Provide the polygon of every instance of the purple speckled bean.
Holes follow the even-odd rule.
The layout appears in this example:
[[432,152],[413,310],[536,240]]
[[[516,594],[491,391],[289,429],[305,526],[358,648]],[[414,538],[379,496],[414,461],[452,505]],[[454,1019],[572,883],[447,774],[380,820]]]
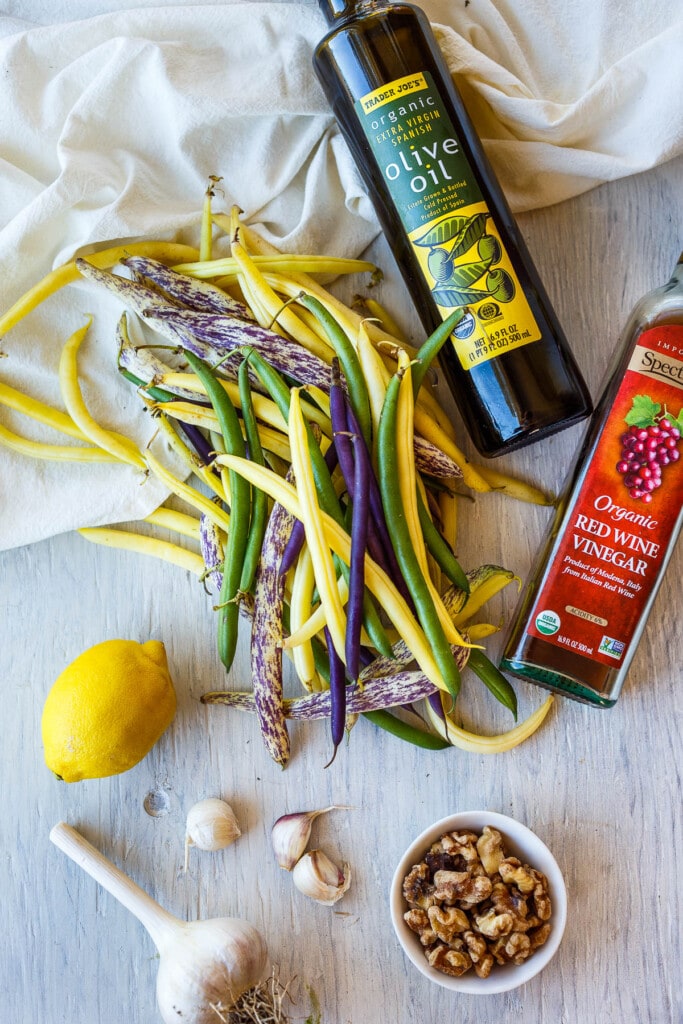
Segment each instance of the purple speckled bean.
[[274,332],[253,323],[248,323],[236,318],[173,308],[169,306],[163,309],[155,305],[150,307],[149,318],[154,325],[164,322],[183,338],[190,336],[206,343],[212,348],[215,359],[237,348],[252,347],[262,355],[276,370],[302,384],[312,384],[328,390],[329,367],[324,361],[293,340],[286,339]]
[[416,467],[421,473],[437,478],[461,478],[463,473],[453,459],[431,442],[420,436],[414,435],[414,448]]
[[219,537],[218,526],[203,512],[200,517],[199,532],[200,551],[207,571],[207,577],[211,582],[216,594],[219,594],[222,586],[223,574],[221,569],[223,558]]
[[234,316],[247,320],[254,321],[253,315],[246,305],[235,299],[222,289],[208,282],[196,279],[184,274],[178,273],[159,261],[140,256],[132,256],[122,260],[122,264],[132,271],[138,279],[142,278],[151,282],[174,300],[195,311]]
[[289,760],[290,743],[286,725],[283,701],[282,638],[282,620],[284,604],[285,578],[279,572],[282,555],[294,521],[293,517],[280,504],[275,504],[269,518],[255,579],[254,602],[251,637],[251,666],[254,704],[265,746],[274,761],[284,768]]
[[[435,686],[420,671],[402,671],[390,676],[367,680],[363,686],[351,685],[346,687],[346,714],[353,714],[410,704],[426,697],[435,692]],[[316,720],[330,717],[332,709],[330,691],[321,691],[297,698],[283,700],[283,707],[286,718],[304,721]],[[221,691],[204,694],[201,699],[203,703],[221,704],[252,713],[257,712],[253,693]]]
[[118,368],[126,370],[149,385],[161,387],[180,398],[189,401],[197,402],[197,392],[178,386],[169,386],[162,382],[163,376],[172,372],[172,368],[157,356],[149,346],[137,346],[130,341],[125,324],[125,313],[119,323],[117,334],[119,344],[118,359]]
[[[131,310],[142,316],[144,312],[153,314],[162,310],[181,310],[169,301],[163,299],[153,290],[137,282],[95,267],[84,258],[76,258],[76,266],[82,277],[105,288],[114,295]],[[169,321],[162,320],[154,323],[161,334],[175,343],[179,338]]]

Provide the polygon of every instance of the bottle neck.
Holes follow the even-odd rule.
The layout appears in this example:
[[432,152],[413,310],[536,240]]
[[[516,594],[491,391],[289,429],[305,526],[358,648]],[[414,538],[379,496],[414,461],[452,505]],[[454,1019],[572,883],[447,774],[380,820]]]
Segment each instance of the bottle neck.
[[668,287],[679,287],[683,286],[683,252],[682,252],[673,271]]
[[355,16],[372,13],[388,6],[388,0],[318,0],[320,9],[326,19],[328,25],[332,25]]

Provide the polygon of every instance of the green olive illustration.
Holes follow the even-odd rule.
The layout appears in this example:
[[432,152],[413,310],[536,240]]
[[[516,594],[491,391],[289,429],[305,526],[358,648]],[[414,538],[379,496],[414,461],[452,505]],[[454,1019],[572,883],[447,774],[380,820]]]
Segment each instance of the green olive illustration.
[[477,246],[480,259],[491,265],[498,263],[502,256],[502,251],[500,243],[495,235],[485,234],[479,241]]
[[434,247],[429,253],[427,261],[428,269],[436,282],[443,282],[451,275],[452,263],[449,253],[446,249],[439,247]]
[[496,268],[488,273],[486,277],[486,286],[492,298],[500,302],[505,303],[511,301],[514,296],[516,291],[514,282],[511,276],[504,270],[500,268]]

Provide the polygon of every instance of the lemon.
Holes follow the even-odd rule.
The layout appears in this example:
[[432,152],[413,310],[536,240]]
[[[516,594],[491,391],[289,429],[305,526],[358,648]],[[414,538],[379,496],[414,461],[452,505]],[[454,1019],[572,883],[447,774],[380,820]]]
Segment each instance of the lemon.
[[59,675],[49,692],[44,705],[41,726],[46,765],[61,779],[67,782],[111,776],[126,771],[138,763],[150,750],[173,720],[176,709],[176,695],[169,671],[163,642],[151,640],[141,644],[132,640],[112,639],[93,646],[82,653]]

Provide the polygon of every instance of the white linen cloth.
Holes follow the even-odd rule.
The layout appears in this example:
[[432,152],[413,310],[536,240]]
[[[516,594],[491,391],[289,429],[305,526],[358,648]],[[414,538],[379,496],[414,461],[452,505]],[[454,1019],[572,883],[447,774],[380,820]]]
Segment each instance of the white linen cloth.
[[[200,205],[209,175],[221,175],[226,209],[233,202],[279,247],[357,255],[379,232],[374,215],[311,67],[312,49],[327,29],[315,3],[237,2],[219,4],[140,2],[128,10],[126,0],[6,0],[0,15],[0,313],[53,267],[96,244],[149,237],[197,242]],[[577,0],[561,7],[536,0],[424,0],[425,9],[514,210],[521,211],[563,200],[605,181],[643,170],[683,152],[683,4],[678,0]],[[56,374],[61,345],[90,312],[95,319],[82,353],[83,389],[90,408],[102,422],[146,445],[155,430],[133,390],[116,372],[114,330],[122,307],[83,283],[53,297],[0,340],[0,379],[54,405],[60,405]],[[137,519],[152,510],[166,496],[163,488],[128,468],[30,461],[0,448],[0,551],[77,527]],[[0,423],[28,436],[63,441],[2,406]]]

